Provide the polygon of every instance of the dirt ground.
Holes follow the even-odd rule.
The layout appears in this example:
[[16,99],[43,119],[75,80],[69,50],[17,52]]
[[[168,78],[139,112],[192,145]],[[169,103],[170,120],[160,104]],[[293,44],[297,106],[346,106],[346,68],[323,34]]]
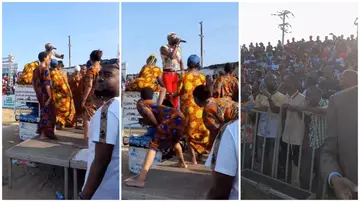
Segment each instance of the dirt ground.
[[2,109],[2,123],[5,124],[14,123],[15,121],[15,119],[14,110],[10,109]]
[[3,162],[2,166],[3,170],[2,176],[3,182],[2,187],[3,194],[2,199],[6,200],[19,199],[25,200],[38,199],[56,199],[55,191],[63,192],[63,170],[59,167],[41,164],[36,168],[31,167],[24,165],[13,165],[13,186],[10,190],[7,185],[8,183],[8,160],[5,155],[5,151],[21,142],[18,132],[18,124],[2,124],[3,148],[2,146],[3,154]]

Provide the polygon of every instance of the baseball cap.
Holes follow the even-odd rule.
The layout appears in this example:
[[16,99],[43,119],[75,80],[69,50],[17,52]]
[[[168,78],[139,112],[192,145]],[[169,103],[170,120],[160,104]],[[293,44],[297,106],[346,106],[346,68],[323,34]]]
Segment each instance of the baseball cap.
[[81,69],[79,65],[76,65],[75,67],[75,71],[80,71]]
[[59,64],[57,60],[56,59],[52,59],[50,63],[51,67],[55,67]]
[[172,32],[167,35],[167,40],[171,39],[171,38],[174,34],[176,37],[176,33],[174,32]]
[[55,50],[57,49],[50,44],[52,43],[46,43],[45,45],[45,49],[50,49],[50,48]]
[[193,54],[194,55],[190,55],[187,61],[188,66],[189,65],[192,64],[196,65],[200,65],[200,59],[197,55]]

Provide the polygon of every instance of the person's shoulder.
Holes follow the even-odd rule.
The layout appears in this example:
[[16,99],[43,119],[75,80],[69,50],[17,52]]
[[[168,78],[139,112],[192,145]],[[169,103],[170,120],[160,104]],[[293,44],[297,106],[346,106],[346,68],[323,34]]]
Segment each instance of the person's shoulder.
[[116,97],[114,98],[113,98],[107,101],[101,108],[101,112],[104,113],[111,113],[117,118],[119,118],[120,113],[119,109],[120,111],[120,97]]
[[206,76],[201,73],[199,73],[199,77],[203,80],[207,79],[206,78]]
[[239,125],[240,123],[238,119],[233,121],[227,123],[227,124],[224,125],[222,129],[223,129],[222,134],[223,136],[227,135],[232,136],[235,143],[238,143],[239,129]]
[[348,95],[356,93],[357,95],[358,87],[359,86],[355,86],[350,88],[349,88],[345,90],[339,92],[331,96],[332,97],[337,97],[348,96]]
[[160,51],[167,50],[169,49],[168,45],[163,45],[160,47]]

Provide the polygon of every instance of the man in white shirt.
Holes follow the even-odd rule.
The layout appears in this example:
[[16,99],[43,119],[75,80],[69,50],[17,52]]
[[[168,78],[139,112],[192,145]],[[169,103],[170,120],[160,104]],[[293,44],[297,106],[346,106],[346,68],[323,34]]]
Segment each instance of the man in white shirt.
[[284,130],[283,130],[281,146],[282,150],[281,155],[282,164],[286,170],[287,149],[289,148],[288,171],[289,175],[287,180],[292,179],[292,184],[296,185],[299,183],[299,179],[297,175],[298,171],[297,172],[298,167],[300,147],[303,141],[305,130],[305,126],[302,117],[302,113],[298,112],[292,111],[292,108],[298,108],[304,106],[305,100],[305,96],[301,94],[298,90],[298,81],[296,76],[292,74],[288,74],[284,79],[284,86],[287,93],[284,99],[283,104],[283,113],[286,114]]
[[101,68],[95,87],[95,95],[103,98],[108,101],[100,108],[96,112],[90,122],[89,135],[89,151],[88,164],[85,181],[82,191],[79,195],[81,199],[104,200],[119,200],[120,191],[119,190],[119,164],[120,166],[119,157],[120,146],[119,143],[119,122],[120,112],[119,83],[119,64],[107,64]]
[[[265,175],[271,176],[272,172],[272,166],[273,159],[275,152],[275,143],[276,137],[281,135],[277,133],[281,131],[279,127],[280,121],[280,115],[278,115],[284,99],[284,95],[277,90],[278,86],[277,78],[274,74],[270,73],[265,76],[264,80],[266,88],[262,89],[260,93],[257,97],[255,107],[260,110],[268,112],[269,113],[259,113],[259,121],[257,134],[256,138],[256,158],[258,169],[261,170],[260,167],[262,167]],[[261,164],[263,158],[263,166]],[[264,152],[264,157],[261,156]],[[265,145],[265,151],[263,151]]]
[[207,199],[222,199],[239,200],[238,181],[239,183],[239,129],[240,123],[238,119],[225,125],[220,131],[214,143],[213,147],[205,165],[212,168],[213,172],[212,173],[212,185],[207,196]]

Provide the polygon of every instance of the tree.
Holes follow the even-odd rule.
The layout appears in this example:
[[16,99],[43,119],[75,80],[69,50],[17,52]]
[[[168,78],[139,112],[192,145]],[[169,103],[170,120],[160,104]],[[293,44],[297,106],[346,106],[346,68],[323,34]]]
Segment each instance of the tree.
[[281,11],[277,11],[277,13],[275,14],[270,14],[273,16],[278,16],[282,20],[282,24],[279,24],[278,26],[281,31],[282,29],[282,45],[284,45],[284,41],[285,33],[290,33],[292,32],[288,30],[292,27],[291,24],[285,21],[286,18],[289,19],[289,15],[291,15],[295,18],[294,14],[291,11],[287,10],[283,10]]

